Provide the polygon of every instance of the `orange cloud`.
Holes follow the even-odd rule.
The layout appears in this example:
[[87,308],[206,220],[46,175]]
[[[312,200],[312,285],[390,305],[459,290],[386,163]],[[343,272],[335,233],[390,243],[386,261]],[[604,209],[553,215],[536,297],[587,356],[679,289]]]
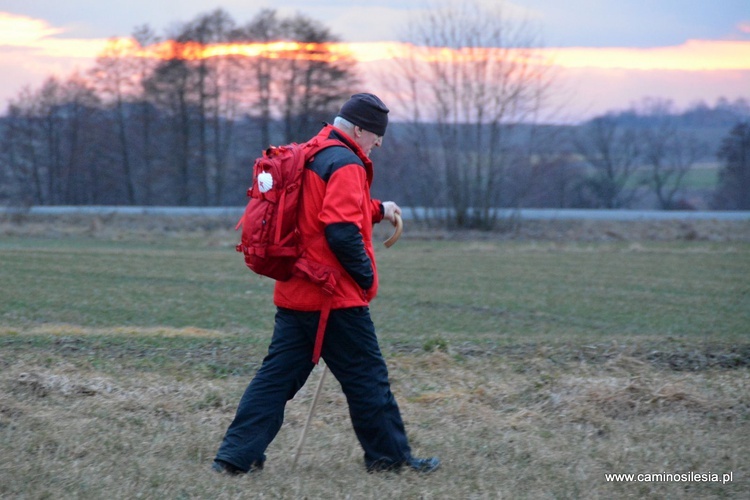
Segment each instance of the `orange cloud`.
[[188,60],[195,60],[229,56],[279,58],[333,61],[347,57],[351,58],[351,52],[347,44],[339,43],[305,43],[282,41],[263,43],[229,43],[204,45],[196,42],[179,43],[174,41],[168,41],[145,47],[141,47],[133,40],[123,39],[115,43],[125,48],[127,54],[138,57],[148,57],[162,59],[174,58]]
[[[552,65],[564,68],[578,68],[703,71],[720,70],[750,70],[750,41],[687,40],[683,45],[651,48],[585,47],[545,48],[532,50],[535,64]],[[288,42],[276,42],[271,44],[220,44],[204,46],[182,44],[178,51],[183,57],[192,58],[234,55],[253,57],[262,54],[273,57],[287,57],[300,52],[313,53],[317,51],[325,52],[324,57],[335,59],[350,56],[364,64],[403,57],[414,52],[411,46],[396,42],[351,43],[326,44],[320,47]],[[59,36],[64,30],[50,26],[46,21],[0,11],[0,46],[32,50],[37,54],[52,58],[95,59],[112,40],[64,38]],[[529,51],[502,51],[490,48],[458,51],[446,48],[420,48],[417,55],[423,60],[463,60],[486,57],[499,52],[504,57],[529,57]],[[126,51],[145,57],[168,57],[177,50],[174,44],[166,43],[140,49],[132,39],[122,38],[117,42],[131,49]],[[739,25],[741,31],[750,32],[750,22],[744,22]]]
[[554,64],[566,68],[589,68],[612,69],[702,71],[735,70],[750,70],[750,41],[689,40],[683,44],[676,46],[649,48],[572,48],[542,49],[549,52]]
[[244,43],[221,43],[204,45],[196,42],[182,42],[168,41],[141,48],[133,39],[120,39],[111,43],[120,47],[119,53],[137,57],[148,57],[162,59],[172,58],[194,60],[226,56],[257,57],[335,61],[346,58],[350,58],[362,63],[368,63],[413,57],[422,62],[449,62],[462,63],[484,61],[491,59],[511,59],[538,64],[550,64],[545,55],[528,49],[519,50],[494,48],[469,48],[453,49],[441,47],[419,47],[409,44],[394,42],[350,43],[304,43],[284,41],[261,43],[252,42]]
[[24,46],[35,43],[47,37],[62,33],[61,29],[52,27],[45,21],[24,16],[20,16],[4,12],[0,12],[0,45],[13,46]]
[[[421,61],[447,60],[470,61],[494,54],[542,66],[555,66],[578,90],[591,87],[591,91],[581,92],[581,101],[589,102],[596,91],[600,91],[601,107],[610,106],[616,101],[637,99],[645,95],[671,95],[686,102],[711,96],[720,91],[728,97],[746,96],[750,74],[750,40],[689,40],[678,46],[645,48],[601,47],[564,47],[514,51],[487,48],[458,51],[446,48],[418,48],[398,42],[343,43],[320,46],[285,42],[266,44],[220,44],[204,46],[167,43],[142,48],[132,38],[98,39],[65,38],[63,29],[52,26],[44,20],[0,12],[0,72],[4,75],[0,82],[0,101],[7,99],[25,84],[35,85],[52,74],[63,76],[73,70],[91,66],[96,58],[107,51],[113,55],[124,54],[132,56],[166,58],[176,53],[185,58],[213,57],[229,55],[253,57],[261,54],[266,57],[293,58],[303,57],[333,60],[350,57],[358,61],[367,81],[378,86],[376,77],[396,59],[416,54]],[[750,33],[750,20],[737,24],[739,32]],[[642,83],[648,79],[648,88],[642,89]]]
[[64,29],[51,27],[46,21],[13,14],[5,12],[0,12],[0,47],[9,47],[30,50],[40,56],[65,59],[93,59],[101,52],[108,42],[104,39],[87,39],[63,38],[56,36],[64,33]]

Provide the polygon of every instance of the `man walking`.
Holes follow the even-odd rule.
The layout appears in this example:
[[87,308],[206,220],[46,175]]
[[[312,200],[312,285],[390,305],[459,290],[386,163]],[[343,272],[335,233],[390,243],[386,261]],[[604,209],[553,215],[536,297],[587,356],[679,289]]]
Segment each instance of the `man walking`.
[[353,95],[341,108],[332,125],[326,125],[317,135],[324,139],[333,138],[341,143],[318,152],[305,169],[298,226],[305,260],[334,268],[338,277],[332,298],[318,285],[299,276],[276,284],[273,298],[277,309],[272,340],[262,365],[244,393],[233,421],[226,432],[213,464],[215,471],[232,474],[240,474],[262,469],[266,458],[264,453],[282,425],[285,405],[305,383],[314,366],[312,359],[320,315],[329,299],[331,309],[323,339],[321,355],[345,393],[354,430],[364,452],[364,462],[368,471],[395,470],[405,467],[424,473],[436,471],[440,463],[436,457],[423,459],[412,457],[400,412],[390,387],[386,365],[380,350],[368,306],[377,293],[378,277],[372,241],[372,225],[384,219],[394,222],[401,210],[395,202],[380,202],[369,197],[374,168],[369,156],[373,148],[381,146],[388,122],[388,108],[376,95],[363,93]]

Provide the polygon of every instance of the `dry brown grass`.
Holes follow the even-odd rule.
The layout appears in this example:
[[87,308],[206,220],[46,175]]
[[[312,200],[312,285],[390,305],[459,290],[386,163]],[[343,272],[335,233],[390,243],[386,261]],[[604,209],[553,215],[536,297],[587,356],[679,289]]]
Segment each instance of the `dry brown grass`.
[[[327,381],[298,470],[290,472],[293,451],[305,420],[319,370],[288,407],[285,426],[268,451],[267,468],[260,474],[235,479],[215,475],[208,466],[249,377],[205,378],[184,370],[135,372],[126,365],[92,369],[82,356],[69,358],[33,349],[12,358],[2,356],[0,378],[0,496],[11,498],[620,498],[747,498],[750,492],[746,474],[750,447],[750,385],[747,364],[733,369],[704,365],[696,371],[676,371],[637,347],[556,345],[540,347],[531,344],[510,346],[503,352],[475,355],[448,350],[388,354],[393,388],[401,407],[415,453],[442,457],[443,469],[428,478],[409,473],[367,475],[361,464],[361,451],[350,427],[345,400],[333,378]],[[604,473],[734,472],[733,483],[607,483]]]
[[[5,282],[0,342],[0,498],[308,498],[312,499],[679,498],[750,498],[750,343],[747,339],[747,245],[750,223],[716,224],[712,221],[685,224],[529,223],[503,232],[459,235],[410,226],[398,251],[382,254],[384,292],[374,307],[395,394],[401,407],[415,455],[440,455],[444,467],[434,475],[365,473],[343,396],[334,380],[329,377],[297,470],[291,473],[293,455],[320,371],[288,406],[285,425],[269,449],[267,467],[261,474],[232,479],[214,474],[209,466],[241,395],[266,350],[271,287],[238,276],[231,249],[236,237],[230,222],[128,217],[54,219],[24,217],[0,220],[0,233],[15,242],[3,256]],[[607,483],[605,473],[662,473],[734,473],[730,484],[698,482]],[[446,262],[471,262],[472,273],[459,273],[437,265]],[[459,243],[421,243],[422,238],[478,240]],[[255,297],[256,311],[247,310],[247,295]],[[649,240],[681,241],[670,245],[648,244]],[[504,239],[528,240],[522,244],[501,244]],[[390,228],[381,227],[379,240],[390,234]],[[630,240],[625,244],[600,244],[611,240]]]

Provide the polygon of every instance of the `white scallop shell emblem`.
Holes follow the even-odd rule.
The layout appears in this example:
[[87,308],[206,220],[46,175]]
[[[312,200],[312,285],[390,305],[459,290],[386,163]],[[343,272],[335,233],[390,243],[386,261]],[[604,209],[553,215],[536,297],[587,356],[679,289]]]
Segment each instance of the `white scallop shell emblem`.
[[261,193],[265,193],[269,191],[273,186],[273,178],[271,174],[267,172],[263,172],[258,175],[257,180],[259,189]]

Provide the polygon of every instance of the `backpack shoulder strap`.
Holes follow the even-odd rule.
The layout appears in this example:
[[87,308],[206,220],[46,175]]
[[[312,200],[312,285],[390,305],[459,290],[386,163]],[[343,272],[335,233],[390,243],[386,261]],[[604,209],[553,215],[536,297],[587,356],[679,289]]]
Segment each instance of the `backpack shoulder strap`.
[[305,155],[308,160],[312,158],[316,154],[322,150],[333,146],[337,146],[346,147],[345,144],[338,140],[337,139],[329,138],[322,139],[320,136],[316,136],[305,144]]

